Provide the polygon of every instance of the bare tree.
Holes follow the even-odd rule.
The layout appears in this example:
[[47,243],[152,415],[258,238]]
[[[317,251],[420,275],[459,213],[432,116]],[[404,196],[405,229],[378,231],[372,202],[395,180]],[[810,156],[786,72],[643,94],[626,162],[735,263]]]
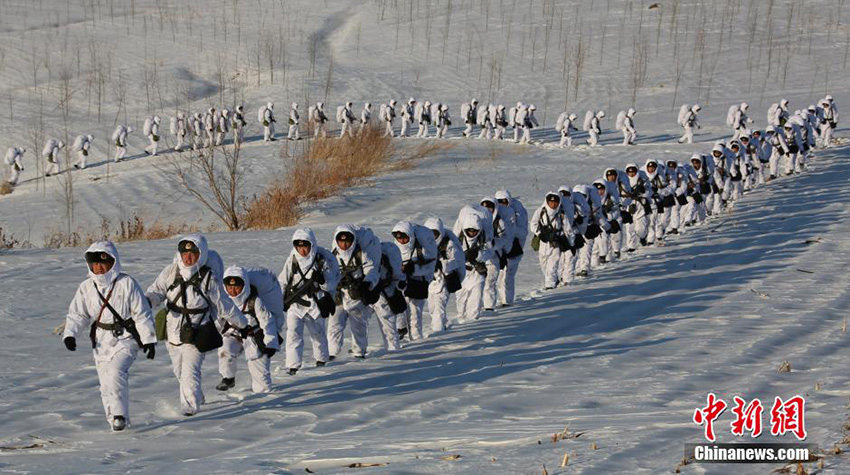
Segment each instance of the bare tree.
[[170,155],[166,165],[159,170],[173,179],[194,198],[213,213],[231,231],[239,230],[242,220],[245,198],[243,194],[244,169],[240,166],[241,146],[237,145],[203,149],[191,153],[188,159],[183,156]]

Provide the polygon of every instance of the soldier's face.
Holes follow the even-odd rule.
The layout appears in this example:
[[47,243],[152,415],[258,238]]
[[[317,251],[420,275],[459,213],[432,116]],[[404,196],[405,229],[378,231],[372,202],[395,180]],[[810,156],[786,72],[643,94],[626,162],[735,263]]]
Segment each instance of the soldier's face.
[[226,284],[225,287],[227,294],[232,297],[236,297],[241,294],[243,287],[244,286]]
[[631,168],[626,171],[629,177],[633,177],[636,176],[638,170]]
[[102,275],[108,272],[112,268],[113,264],[112,262],[104,261],[96,262],[91,264],[91,268],[92,272],[96,275]]
[[310,251],[310,245],[299,244],[295,246],[296,252],[302,257],[306,257],[309,255]]
[[199,252],[187,251],[183,251],[180,255],[182,261],[184,265],[188,267],[192,266],[198,262],[199,256]]
[[352,246],[352,242],[349,240],[339,240],[339,238],[336,242],[339,249],[343,251],[347,251]]

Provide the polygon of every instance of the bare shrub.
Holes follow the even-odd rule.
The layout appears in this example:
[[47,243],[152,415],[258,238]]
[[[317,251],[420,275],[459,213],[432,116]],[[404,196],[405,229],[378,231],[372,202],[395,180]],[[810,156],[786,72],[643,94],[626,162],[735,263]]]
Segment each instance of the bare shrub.
[[[90,246],[94,241],[106,240],[117,242],[122,242],[165,239],[181,234],[199,231],[198,227],[185,224],[164,223],[156,220],[149,224],[141,214],[136,214],[125,220],[120,220],[115,227],[106,216],[100,215],[100,227],[84,228],[80,227],[70,233],[57,229],[50,231],[44,238],[44,247],[55,249],[67,247]],[[0,248],[3,237],[2,228],[0,228]]]
[[22,247],[22,243],[20,241],[10,234],[8,234],[0,225],[0,250],[5,249],[11,249],[17,247]]
[[164,223],[158,220],[151,222],[147,222],[143,216],[135,212],[132,217],[119,221],[117,228],[113,230],[111,224],[107,218],[102,215],[101,222],[100,236],[94,239],[91,234],[87,234],[85,240],[93,242],[94,240],[101,239],[109,240],[115,242],[121,242],[164,239],[178,235],[198,231],[197,226],[191,226],[185,223],[179,225],[172,223]]
[[0,183],[0,195],[7,195],[12,193],[14,189],[14,187],[9,183],[5,181],[1,182]]
[[405,152],[399,152],[391,139],[383,135],[383,130],[376,127],[369,127],[362,130],[352,138],[319,138],[307,145],[302,154],[294,157],[284,157],[291,160],[290,165],[285,173],[272,181],[266,190],[247,204],[243,222],[247,227],[257,229],[274,229],[295,224],[302,215],[304,205],[336,194],[347,187],[359,184],[365,179],[384,172],[409,169],[418,161],[450,148],[451,144],[439,141],[430,141],[419,145]]
[[[55,230],[53,231],[48,231],[48,233],[44,235],[43,242],[43,247],[50,249],[57,249],[65,247],[76,247],[84,244],[83,240],[78,232],[67,233],[61,230]],[[89,243],[94,241],[98,239],[93,239]]]

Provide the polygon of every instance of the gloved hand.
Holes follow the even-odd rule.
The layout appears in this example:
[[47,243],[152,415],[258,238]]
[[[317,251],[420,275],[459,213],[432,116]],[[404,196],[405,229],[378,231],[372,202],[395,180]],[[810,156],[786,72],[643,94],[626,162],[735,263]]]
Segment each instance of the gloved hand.
[[486,275],[487,271],[486,264],[481,262],[475,262],[474,265],[475,270],[481,275]]
[[68,350],[71,351],[76,351],[76,341],[74,337],[69,336],[64,338],[63,342]]
[[575,250],[579,249],[583,247],[585,243],[585,241],[584,237],[580,234],[576,234],[574,238],[574,242],[573,249]]
[[263,351],[264,354],[270,358],[271,358],[276,354],[277,350],[275,349],[266,347]]
[[400,290],[404,290],[407,284],[406,280],[402,280],[398,282],[397,287]]
[[154,359],[155,355],[155,343],[151,343],[144,345],[142,349],[143,351],[146,355],[147,359],[152,360]]

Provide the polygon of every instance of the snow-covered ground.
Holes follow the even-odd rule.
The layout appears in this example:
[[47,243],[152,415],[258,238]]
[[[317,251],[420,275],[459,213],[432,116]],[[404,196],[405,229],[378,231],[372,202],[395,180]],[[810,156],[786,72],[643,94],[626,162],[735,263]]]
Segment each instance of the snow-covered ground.
[[[656,473],[672,471],[682,458],[683,443],[701,441],[702,430],[690,420],[709,392],[771,402],[774,396],[806,395],[808,441],[827,449],[841,441],[850,387],[845,367],[843,319],[850,305],[844,291],[848,261],[850,148],[846,144],[817,154],[808,174],[782,179],[748,194],[732,213],[599,270],[570,288],[543,293],[535,254],[528,248],[518,276],[519,304],[387,355],[373,346],[366,361],[343,359],[324,368],[307,367],[294,378],[285,374],[280,356],[273,361],[274,394],[251,396],[241,362],[236,391],[224,396],[212,388],[218,379],[215,355],[206,358],[204,386],[208,404],[191,420],[180,415],[176,383],[162,344],[156,361],[137,360],[131,374],[132,429],[110,434],[103,420],[93,362],[87,351],[67,352],[51,330],[60,324],[85,269],[80,249],[9,251],[0,255],[0,470],[40,472],[211,472],[338,473],[354,462],[389,464],[363,470],[386,473],[542,473]],[[327,102],[403,100],[408,96],[449,102],[454,118],[449,150],[313,205],[304,220],[327,246],[337,223],[365,223],[386,240],[396,221],[437,215],[451,225],[460,207],[507,186],[532,211],[546,191],[598,179],[604,167],[655,159],[685,159],[729,134],[723,122],[729,104],[750,100],[753,119],[763,126],[766,106],[786,96],[799,109],[830,93],[841,106],[850,102],[844,64],[847,4],[835,1],[669,2],[607,2],[333,1],[317,6],[312,1],[235,3],[184,0],[123,5],[89,2],[1,3],[0,105],[12,98],[10,115],[0,113],[0,146],[26,145],[24,183],[0,201],[0,225],[7,232],[38,245],[47,231],[66,226],[60,177],[41,181],[34,160],[37,110],[43,110],[46,134],[62,132],[60,63],[82,51],[82,68],[70,67],[74,93],[68,133],[94,132],[96,151],[90,170],[75,173],[74,228],[98,226],[102,215],[113,221],[138,212],[149,220],[209,226],[215,221],[162,172],[169,157],[142,158],[140,133],[131,142],[131,161],[112,165],[108,138],[116,116],[140,129],[144,115],[244,101],[250,120],[259,104],[273,98],[281,126],[290,100]],[[533,147],[460,139],[459,105],[471,97],[510,105],[516,99],[536,104],[545,130],[536,131]],[[605,108],[611,126],[617,110],[637,106],[638,147],[623,148],[619,133],[604,134],[601,148],[556,149],[552,124],[565,105],[572,111]],[[259,265],[280,271],[293,229],[210,234],[210,242],[228,264]],[[175,239],[119,244],[124,269],[147,286],[174,254]],[[285,166],[277,146],[253,141],[245,149],[249,195]],[[94,57],[111,64],[102,121],[87,104],[90,43],[100,44]],[[697,145],[678,145],[675,115],[681,102],[704,104]],[[776,465],[687,465],[683,473],[766,473]],[[272,85],[261,37],[283,38],[286,69],[278,61]],[[632,105],[633,55],[645,48],[647,75]],[[240,77],[220,92],[214,72],[216,57]],[[157,76],[163,98],[146,101],[145,72]],[[578,97],[573,97],[578,44],[586,48]],[[850,471],[843,455],[826,459],[827,473]],[[721,442],[731,441],[729,409],[716,426]],[[117,99],[118,70],[128,85],[124,105]],[[685,64],[675,102],[676,56]],[[566,426],[580,438],[550,442]],[[256,87],[256,50],[262,54],[260,86]],[[790,374],[775,371],[785,359],[793,365]],[[566,452],[570,454],[569,469],[557,468]],[[764,82],[769,60],[773,62],[770,83]],[[37,87],[31,84],[34,50]],[[41,55],[51,50],[50,69]]]

